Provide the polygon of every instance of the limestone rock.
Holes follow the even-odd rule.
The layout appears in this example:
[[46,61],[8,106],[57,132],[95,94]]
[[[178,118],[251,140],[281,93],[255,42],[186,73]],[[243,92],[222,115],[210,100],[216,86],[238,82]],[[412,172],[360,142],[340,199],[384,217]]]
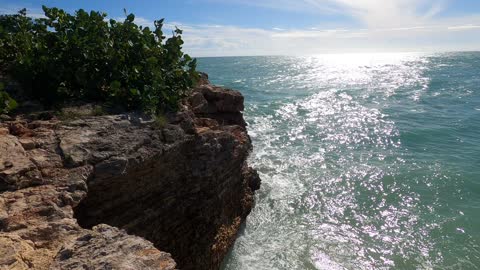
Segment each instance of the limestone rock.
[[176,269],[176,264],[169,254],[158,250],[150,243],[139,237],[131,236],[127,235],[124,231],[118,229],[104,224],[96,225],[91,231],[85,231],[71,243],[62,247],[57,254],[51,267],[53,269],[74,269],[84,270],[86,265],[90,269],[134,269],[155,270],[159,269],[172,270]]
[[205,75],[202,82],[180,105],[180,111],[166,115],[167,123],[163,126],[155,126],[154,121],[142,115],[131,113],[83,118],[68,122],[59,121],[50,114],[37,114],[31,117],[22,116],[0,123],[0,269],[176,269],[218,269],[222,260],[234,242],[241,224],[253,207],[254,192],[260,185],[258,174],[247,165],[247,158],[252,146],[241,111],[243,107],[243,98],[239,92],[209,85]]
[[4,190],[28,187],[42,183],[42,178],[40,173],[33,162],[29,158],[17,137],[10,135],[2,135],[0,138],[0,191]]

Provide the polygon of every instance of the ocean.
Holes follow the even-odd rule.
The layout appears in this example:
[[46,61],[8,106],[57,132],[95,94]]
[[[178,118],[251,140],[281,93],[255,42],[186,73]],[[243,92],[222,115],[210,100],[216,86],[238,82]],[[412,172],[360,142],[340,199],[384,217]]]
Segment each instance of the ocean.
[[250,57],[200,58],[198,69],[207,73],[213,83],[241,91],[245,97],[245,116],[254,147],[250,160],[263,180],[261,189],[256,193],[256,204],[223,266],[224,270],[302,269],[480,269],[480,52],[456,53],[410,53],[322,55],[299,57],[276,56]]

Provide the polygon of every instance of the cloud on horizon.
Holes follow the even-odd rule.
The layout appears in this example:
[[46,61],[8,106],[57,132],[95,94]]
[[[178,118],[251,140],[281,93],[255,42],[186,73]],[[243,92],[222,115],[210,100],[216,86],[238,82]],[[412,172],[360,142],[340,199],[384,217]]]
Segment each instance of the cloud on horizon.
[[[186,25],[185,37],[188,48],[194,55],[281,54],[307,54],[341,52],[409,51],[475,50],[480,49],[480,14],[475,15],[451,17],[441,16],[448,8],[451,1],[439,0],[259,0],[221,0],[222,3],[227,3],[272,9],[323,14],[335,14],[352,18],[359,24],[357,28],[341,26],[333,27],[312,26],[307,29],[256,29],[231,26],[216,26],[215,28],[203,25]],[[220,0],[205,0],[212,2],[219,2]]]

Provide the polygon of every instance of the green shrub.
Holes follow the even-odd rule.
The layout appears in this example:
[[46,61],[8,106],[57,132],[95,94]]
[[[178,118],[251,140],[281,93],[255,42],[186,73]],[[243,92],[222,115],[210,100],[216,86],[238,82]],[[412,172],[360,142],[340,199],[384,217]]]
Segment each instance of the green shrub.
[[89,12],[80,9],[73,15],[60,9],[43,7],[46,18],[34,19],[27,17],[25,8],[15,15],[0,15],[0,65],[9,76],[20,83],[28,96],[48,106],[56,106],[70,100],[99,101],[114,104],[130,110],[140,109],[153,113],[176,108],[178,102],[194,84],[198,77],[196,70],[196,61],[182,52],[183,42],[180,29],[175,30],[167,40],[162,30],[163,20],[155,21],[153,29],[135,24],[135,16],[130,13],[122,23],[111,19],[107,21],[107,14],[93,11]]
[[3,90],[4,86],[1,82],[0,85],[0,114],[3,114],[8,113],[13,110],[17,107],[17,102],[9,96],[9,94],[4,91]]

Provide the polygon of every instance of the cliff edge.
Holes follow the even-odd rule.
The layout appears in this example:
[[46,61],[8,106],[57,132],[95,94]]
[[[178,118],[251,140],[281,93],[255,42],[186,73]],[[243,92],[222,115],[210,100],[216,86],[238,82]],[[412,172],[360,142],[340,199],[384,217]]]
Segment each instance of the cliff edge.
[[83,117],[62,122],[49,113],[39,113],[0,122],[0,269],[218,269],[222,260],[235,240],[239,227],[253,207],[254,191],[259,188],[260,180],[256,171],[248,166],[247,158],[252,146],[241,111],[243,111],[243,97],[239,92],[214,86],[205,81],[184,100],[178,113],[166,115],[165,119],[149,119],[133,113],[129,114]]

